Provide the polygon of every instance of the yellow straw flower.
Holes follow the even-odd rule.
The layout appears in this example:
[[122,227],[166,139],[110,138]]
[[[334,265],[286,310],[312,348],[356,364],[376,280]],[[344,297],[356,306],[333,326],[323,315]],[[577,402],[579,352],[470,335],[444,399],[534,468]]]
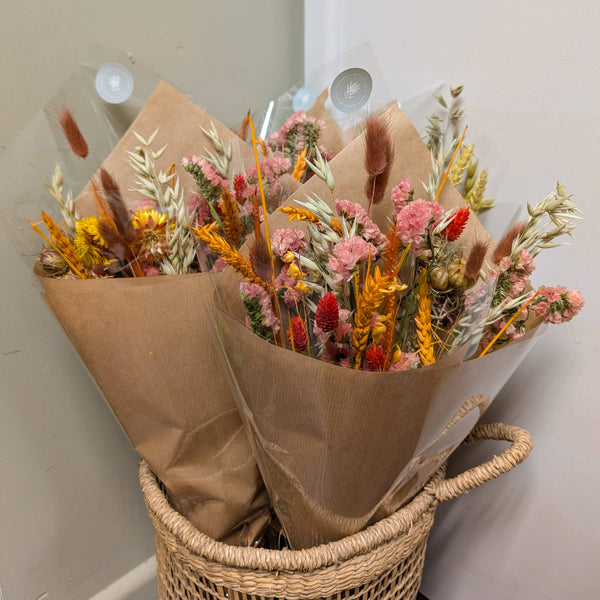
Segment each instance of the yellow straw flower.
[[74,246],[77,254],[85,266],[89,268],[93,268],[103,263],[105,259],[102,248],[106,247],[106,243],[101,234],[99,228],[99,220],[95,217],[91,216],[78,220],[76,228],[76,235],[74,241]]

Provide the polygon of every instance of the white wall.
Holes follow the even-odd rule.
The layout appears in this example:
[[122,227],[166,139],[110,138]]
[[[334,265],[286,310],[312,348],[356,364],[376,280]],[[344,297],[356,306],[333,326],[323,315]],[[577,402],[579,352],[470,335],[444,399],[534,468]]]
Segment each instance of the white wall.
[[[475,0],[432,1],[350,0],[324,2],[306,0],[305,67],[307,74],[329,58],[361,42],[370,41],[391,92],[402,99],[424,90],[430,82],[440,79],[452,84],[465,83],[470,124],[482,131],[509,167],[495,194],[500,201],[538,202],[550,191],[556,178],[568,187],[586,217],[571,246],[551,250],[539,258],[534,283],[580,288],[588,306],[572,323],[549,329],[491,407],[485,419],[521,425],[531,432],[536,447],[528,460],[514,472],[441,508],[432,535],[424,574],[423,591],[431,600],[561,600],[598,597],[600,544],[600,474],[599,333],[598,318],[600,302],[598,234],[600,180],[598,162],[600,79],[599,2],[546,0],[483,2]],[[482,461],[502,448],[491,444],[454,460],[455,469]]]
[[[151,600],[155,586],[140,588],[134,597],[133,576],[143,587],[153,564],[144,561],[154,553],[153,533],[137,482],[137,457],[84,370],[66,338],[34,288],[29,271],[0,230],[1,285],[0,290],[0,594],[5,600],[85,600],[104,590],[101,600]],[[228,122],[242,119],[250,103],[257,108],[295,82],[302,73],[302,4],[291,0],[230,1],[184,0],[173,3],[155,1],[77,0],[3,0],[0,24],[0,153],[56,91],[83,59],[90,43],[99,43],[133,55],[206,106],[217,117]],[[125,574],[126,580],[110,585]]]

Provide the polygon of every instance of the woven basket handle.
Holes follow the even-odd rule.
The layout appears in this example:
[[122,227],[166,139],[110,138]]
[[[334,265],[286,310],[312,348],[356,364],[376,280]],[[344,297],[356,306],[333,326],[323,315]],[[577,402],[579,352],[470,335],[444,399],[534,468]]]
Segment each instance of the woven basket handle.
[[533,446],[530,434],[525,430],[515,426],[511,426],[498,423],[476,426],[463,443],[468,444],[473,443],[478,440],[501,440],[513,442],[510,446],[501,454],[482,464],[472,468],[452,478],[442,480],[437,483],[431,485],[430,490],[437,499],[441,502],[455,498],[470,490],[480,486],[487,481],[496,478],[502,474],[507,472],[520,463],[528,456]]

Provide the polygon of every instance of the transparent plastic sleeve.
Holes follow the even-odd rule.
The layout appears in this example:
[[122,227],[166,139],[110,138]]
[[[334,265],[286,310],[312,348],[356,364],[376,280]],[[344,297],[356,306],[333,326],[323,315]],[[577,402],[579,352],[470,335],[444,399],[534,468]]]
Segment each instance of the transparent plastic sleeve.
[[[65,189],[71,188],[79,218],[98,213],[89,178],[99,165],[105,166],[119,185],[126,205],[133,210],[141,197],[135,189],[135,174],[128,162],[128,153],[140,143],[133,132],[148,137],[158,128],[156,148],[169,144],[158,164],[165,171],[172,161],[187,196],[196,188],[192,177],[180,166],[182,157],[203,153],[208,142],[201,129],[217,128],[223,140],[231,144],[236,161],[251,162],[252,148],[181,94],[147,70],[142,78],[143,64],[130,65],[137,86],[127,105],[109,106],[98,97],[93,80],[99,60],[81,67],[11,146],[1,167],[11,187],[2,196],[2,216],[15,246],[34,267],[43,297],[73,344],[131,442],[165,485],[171,502],[194,526],[214,538],[238,545],[251,545],[261,534],[270,518],[269,500],[235,405],[233,385],[211,322],[209,307],[214,289],[209,274],[201,273],[147,277],[64,278],[48,276],[37,260],[43,241],[31,231],[26,219],[35,219],[43,209],[60,221],[60,210],[42,183],[51,179],[57,159],[62,164]],[[70,107],[89,146],[87,164],[72,156],[55,119],[61,106]],[[118,59],[99,51],[95,58]]]

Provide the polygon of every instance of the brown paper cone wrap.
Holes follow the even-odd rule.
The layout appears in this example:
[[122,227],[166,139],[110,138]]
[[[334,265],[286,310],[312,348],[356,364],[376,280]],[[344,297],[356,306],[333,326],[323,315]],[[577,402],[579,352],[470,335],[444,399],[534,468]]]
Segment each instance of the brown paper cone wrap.
[[[219,279],[219,297],[225,309],[216,311],[216,320],[224,349],[240,390],[239,400],[261,471],[279,519],[294,548],[303,548],[343,538],[392,513],[411,497],[465,437],[529,349],[534,332],[505,348],[479,359],[461,363],[461,356],[452,355],[432,366],[404,372],[378,373],[341,368],[266,342],[244,327],[242,302],[237,302],[239,279],[229,271]],[[386,196],[405,175],[411,178],[416,197],[425,196],[420,181],[427,181],[431,156],[412,125],[396,106],[386,112],[397,153]],[[364,139],[361,135],[329,163],[335,180],[335,197],[364,203]],[[315,192],[333,207],[334,197],[315,176],[293,195],[300,200]],[[472,217],[462,238],[467,247],[473,238],[490,239],[480,223]],[[440,199],[447,208],[465,205],[459,193],[448,183]],[[270,230],[290,226],[282,212],[270,216]],[[375,215],[381,226],[392,209],[389,200],[376,208]]]
[[[268,519],[269,501],[235,404],[231,378],[215,335],[207,303],[212,301],[214,287],[209,274],[91,280],[48,279],[38,270],[46,301],[70,338],[133,445],[165,485],[173,505],[199,529],[215,539],[242,545],[251,544]],[[180,167],[181,157],[203,154],[210,143],[200,129],[215,126],[225,143],[232,142],[236,159],[247,167],[254,163],[253,150],[228,129],[171,87],[161,82],[126,134],[103,164],[117,181],[128,205],[133,208],[142,197],[133,191],[135,175],[127,160],[127,153],[139,145],[132,131],[147,138],[160,126],[153,149],[169,144],[158,165],[164,171],[173,160],[186,192],[195,191],[194,179]],[[89,185],[76,200],[79,215],[97,214],[97,203]]]

